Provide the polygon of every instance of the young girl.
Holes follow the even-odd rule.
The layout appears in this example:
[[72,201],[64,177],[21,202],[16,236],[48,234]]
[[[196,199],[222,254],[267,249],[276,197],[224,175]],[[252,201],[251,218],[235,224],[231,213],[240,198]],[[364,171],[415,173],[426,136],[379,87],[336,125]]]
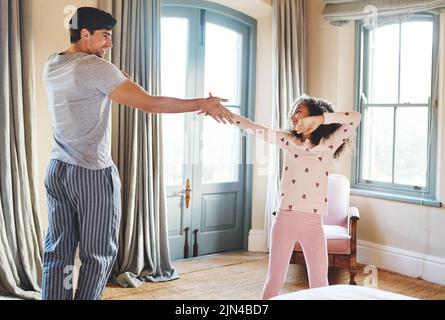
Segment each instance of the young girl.
[[360,122],[361,116],[358,112],[335,113],[331,104],[323,100],[303,95],[295,104],[290,117],[292,128],[289,132],[283,132],[275,131],[252,122],[242,116],[234,115],[233,119],[238,126],[244,130],[280,147],[285,151],[285,158],[283,175],[280,185],[280,200],[278,213],[271,229],[271,245],[269,259],[269,269],[266,282],[263,290],[263,299],[268,299],[278,295],[285,281],[291,255],[296,241],[300,242],[306,261],[310,286],[312,288],[324,286],[328,286],[328,258],[325,235],[322,226],[322,216],[326,215],[327,203],[327,189],[329,168],[334,158],[338,158]]

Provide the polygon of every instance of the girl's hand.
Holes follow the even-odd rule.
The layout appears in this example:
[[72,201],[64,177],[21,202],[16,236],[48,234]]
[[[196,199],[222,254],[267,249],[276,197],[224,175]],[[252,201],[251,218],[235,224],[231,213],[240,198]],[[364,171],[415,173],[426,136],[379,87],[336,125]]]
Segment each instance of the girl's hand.
[[324,121],[324,117],[325,116],[321,115],[319,116],[315,116],[307,117],[302,119],[294,126],[294,130],[299,134],[309,134],[317,130],[320,125],[323,125]]
[[234,123],[232,117],[233,117],[232,112],[223,106],[222,103],[228,101],[227,99],[223,99],[213,96],[210,92],[209,98],[200,100],[203,101],[201,106],[201,110],[198,115],[204,114],[204,115],[213,117],[217,122],[221,122],[226,125],[226,121],[232,124]]

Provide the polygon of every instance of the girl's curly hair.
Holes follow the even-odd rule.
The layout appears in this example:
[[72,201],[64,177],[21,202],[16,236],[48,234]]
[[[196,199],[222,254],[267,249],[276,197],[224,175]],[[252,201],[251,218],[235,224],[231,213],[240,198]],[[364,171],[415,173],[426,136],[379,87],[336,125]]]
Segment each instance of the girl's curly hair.
[[[304,104],[308,107],[310,116],[318,116],[328,112],[333,114],[334,110],[333,105],[329,102],[321,99],[305,95],[303,95],[294,103],[294,107],[300,104]],[[314,145],[318,145],[322,138],[328,139],[342,124],[329,124],[327,125],[321,125],[318,129],[311,133],[310,141]],[[345,148],[347,141],[346,141],[336,150],[334,154],[334,158],[339,158]],[[291,129],[290,131],[293,136],[297,138],[301,141],[303,141],[303,134],[299,134],[296,130]]]

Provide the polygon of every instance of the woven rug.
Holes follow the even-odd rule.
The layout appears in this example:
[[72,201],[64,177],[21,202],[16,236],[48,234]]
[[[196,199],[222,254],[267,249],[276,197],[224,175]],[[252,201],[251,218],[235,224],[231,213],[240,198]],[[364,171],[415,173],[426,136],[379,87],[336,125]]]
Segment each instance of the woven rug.
[[[108,300],[257,300],[261,298],[261,294],[268,267],[268,254],[259,253],[240,252],[208,256],[192,259],[177,261],[173,263],[180,275],[180,279],[169,282],[157,283],[146,283],[138,288],[123,288],[115,286],[108,286],[104,293],[103,299]],[[423,299],[438,299],[445,300],[445,287],[417,279],[378,269],[378,288],[384,290]],[[286,282],[282,290],[281,294],[308,288],[307,274],[304,265],[290,265]],[[329,284],[348,284],[350,279],[347,269],[329,268]],[[364,266],[360,266],[356,279],[358,285],[364,285],[369,275],[363,272]]]

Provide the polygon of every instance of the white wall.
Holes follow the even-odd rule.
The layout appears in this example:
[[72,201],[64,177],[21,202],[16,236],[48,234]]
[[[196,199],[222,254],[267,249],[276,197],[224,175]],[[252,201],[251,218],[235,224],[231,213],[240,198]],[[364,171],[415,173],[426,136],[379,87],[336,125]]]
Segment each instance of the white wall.
[[272,0],[241,0],[243,1],[235,0],[208,0],[206,1],[217,3],[233,9],[243,13],[255,19],[260,19],[271,15],[271,6]]
[[[273,88],[272,75],[272,15],[271,14],[258,20],[257,59],[257,81],[256,88],[257,92],[256,97],[255,121],[261,124],[269,126],[271,122],[272,106],[272,90]],[[267,189],[267,176],[265,172],[265,163],[255,163],[253,169],[252,220],[252,230],[260,230],[264,229],[265,200]],[[264,143],[260,146],[260,150],[264,150]],[[257,153],[255,148],[254,155]],[[262,160],[258,158],[257,160]]]
[[[359,259],[365,263],[374,263],[392,270],[405,273],[414,276],[419,276],[431,281],[445,284],[445,208],[434,208],[392,201],[381,200],[358,196],[353,196],[351,200],[353,205],[360,209],[361,217],[358,226],[359,250]],[[354,85],[354,23],[339,27],[331,26],[322,19],[323,0],[309,0],[308,5],[308,44],[309,94],[322,97],[332,101],[339,110],[353,110]],[[438,189],[438,198],[443,201],[445,194],[445,172],[440,169],[445,167],[445,151],[444,132],[445,114],[443,110],[445,103],[443,96],[445,92],[444,69],[445,64],[442,62],[441,79],[442,92],[439,109],[439,116]],[[341,163],[336,163],[336,171],[351,177],[351,162],[348,157],[344,157]],[[445,14],[442,14],[441,35],[445,33]],[[442,47],[441,54],[441,60],[445,63],[445,53]]]

